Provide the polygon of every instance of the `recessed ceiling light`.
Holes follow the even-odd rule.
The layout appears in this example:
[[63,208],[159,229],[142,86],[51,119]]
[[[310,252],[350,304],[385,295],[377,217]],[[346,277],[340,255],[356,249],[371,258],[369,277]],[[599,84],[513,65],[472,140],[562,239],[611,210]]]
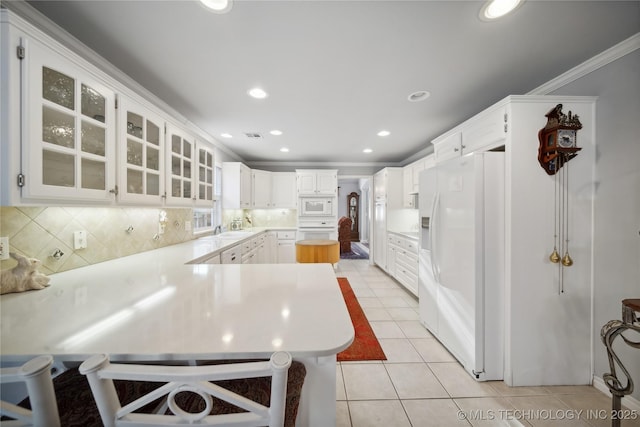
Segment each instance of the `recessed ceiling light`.
[[363,148],[363,153],[372,153],[373,150],[370,148],[365,148],[364,150]]
[[287,147],[283,147],[279,150],[282,152],[289,152],[289,149]]
[[253,88],[248,91],[249,95],[254,98],[259,99],[263,99],[267,97],[268,95],[263,89],[259,88]]
[[232,138],[232,135],[228,133],[222,133],[221,136],[225,138]]
[[408,96],[408,100],[411,102],[417,102],[422,101],[426,99],[430,96],[430,92],[422,90],[421,91],[417,91],[412,93]]
[[482,8],[480,12],[480,19],[486,21],[490,21],[501,17],[511,12],[517,8],[524,0],[488,0]]
[[226,13],[230,11],[233,5],[233,0],[200,0],[200,2],[212,12],[221,14]]
[[279,136],[283,134],[283,132],[279,130],[272,130],[271,129],[270,134],[275,136]]
[[377,133],[377,135],[381,137],[385,137],[390,135],[390,132],[386,130],[382,130]]

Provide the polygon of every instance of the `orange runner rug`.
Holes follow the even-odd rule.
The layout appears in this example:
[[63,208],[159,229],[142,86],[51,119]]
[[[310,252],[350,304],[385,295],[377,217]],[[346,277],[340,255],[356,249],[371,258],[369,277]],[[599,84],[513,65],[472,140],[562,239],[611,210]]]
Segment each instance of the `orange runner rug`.
[[387,359],[350,285],[346,278],[337,278],[349,313],[355,330],[355,338],[353,343],[345,350],[337,354],[337,361],[385,360]]

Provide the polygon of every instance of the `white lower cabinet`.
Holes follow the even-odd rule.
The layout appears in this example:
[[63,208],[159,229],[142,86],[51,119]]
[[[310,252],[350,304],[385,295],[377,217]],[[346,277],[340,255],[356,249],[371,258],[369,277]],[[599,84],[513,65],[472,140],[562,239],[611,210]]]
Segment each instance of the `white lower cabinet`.
[[418,240],[390,232],[388,236],[388,248],[387,273],[393,277],[416,296],[418,295]]
[[277,231],[277,263],[296,263],[296,250],[295,245],[296,233],[294,229],[289,231]]
[[242,245],[237,245],[233,247],[225,250],[221,254],[221,264],[240,264],[242,261]]
[[277,263],[277,256],[278,244],[277,246],[278,241],[277,232],[273,231],[270,231],[265,234],[265,249],[266,263]]

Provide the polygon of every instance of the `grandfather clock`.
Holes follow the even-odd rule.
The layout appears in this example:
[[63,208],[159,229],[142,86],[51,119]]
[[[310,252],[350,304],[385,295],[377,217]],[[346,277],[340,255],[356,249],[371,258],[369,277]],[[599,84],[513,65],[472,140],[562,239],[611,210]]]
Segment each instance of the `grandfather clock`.
[[351,192],[347,197],[347,203],[348,213],[349,217],[352,221],[350,236],[351,241],[359,242],[359,196],[356,192]]

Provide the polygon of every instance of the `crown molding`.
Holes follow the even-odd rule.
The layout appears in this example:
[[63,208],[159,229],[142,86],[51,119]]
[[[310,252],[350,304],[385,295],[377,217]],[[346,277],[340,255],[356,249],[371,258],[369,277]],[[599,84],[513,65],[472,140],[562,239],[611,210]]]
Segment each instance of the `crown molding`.
[[637,33],[632,36],[584,62],[553,79],[530,91],[525,95],[546,95],[592,72],[597,70],[634,51],[640,48],[640,33]]

